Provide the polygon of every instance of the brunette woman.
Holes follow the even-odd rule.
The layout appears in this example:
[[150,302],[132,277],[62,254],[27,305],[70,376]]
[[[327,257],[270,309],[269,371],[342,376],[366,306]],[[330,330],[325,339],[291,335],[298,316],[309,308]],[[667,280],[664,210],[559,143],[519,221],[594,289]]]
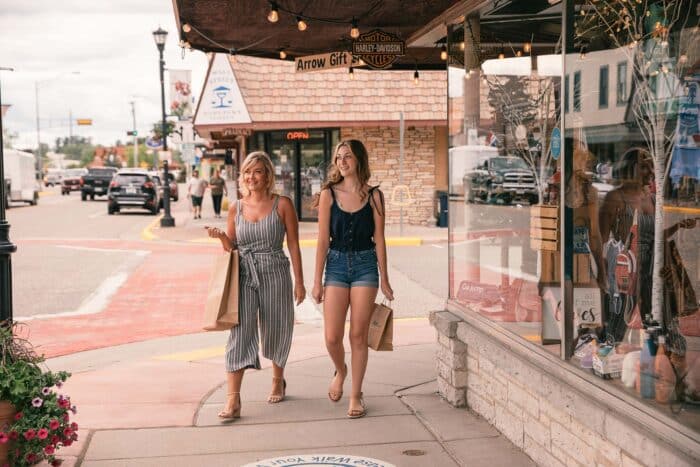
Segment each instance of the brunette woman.
[[[283,374],[291,344],[294,318],[293,299],[300,305],[306,294],[304,285],[298,237],[298,224],[295,210],[289,198],[273,194],[274,170],[269,156],[263,152],[253,152],[247,156],[241,167],[239,182],[242,198],[229,208],[226,232],[215,228],[208,228],[209,236],[220,240],[225,251],[238,248],[240,259],[239,308],[239,324],[231,329],[226,349],[227,397],[224,409],[219,413],[219,417],[229,419],[240,417],[241,405],[240,392],[244,371],[249,368],[260,369],[258,335],[258,324],[259,320],[263,356],[273,362],[272,389],[267,402],[278,403],[284,399],[286,384]],[[295,278],[293,286],[289,268],[289,261],[282,249],[285,234]]]
[[[370,173],[367,150],[359,140],[344,140],[336,146],[327,182],[323,186],[318,202],[319,214],[319,228],[314,281],[312,296],[319,303],[323,301],[325,338],[327,349],[335,367],[335,373],[329,388],[328,397],[333,402],[339,401],[343,394],[343,384],[348,372],[345,362],[345,352],[343,340],[347,312],[350,307],[350,330],[352,385],[347,414],[349,418],[358,418],[365,415],[362,387],[368,359],[368,332],[371,315],[379,286],[386,298],[393,301],[393,291],[389,283],[384,229],[385,211],[383,194],[378,188],[369,185]],[[321,281],[325,265],[325,281]]]

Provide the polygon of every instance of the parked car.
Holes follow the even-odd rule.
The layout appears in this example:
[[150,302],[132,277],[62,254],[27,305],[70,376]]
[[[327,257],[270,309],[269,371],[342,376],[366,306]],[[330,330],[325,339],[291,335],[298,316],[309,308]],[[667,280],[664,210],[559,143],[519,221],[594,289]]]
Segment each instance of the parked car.
[[538,192],[534,174],[532,170],[522,158],[509,156],[492,156],[481,160],[475,168],[466,172],[463,177],[464,193],[465,202],[474,202],[478,200],[485,202],[499,204],[510,204],[515,200],[525,200],[532,204],[536,204],[539,200]]
[[62,195],[69,195],[71,191],[80,191],[81,187],[81,179],[83,175],[87,173],[87,169],[81,168],[76,169],[69,169],[64,172],[61,183],[61,191]]
[[50,187],[61,184],[63,174],[63,170],[59,169],[55,169],[51,168],[53,169],[48,169],[44,177],[43,182],[46,187]]
[[6,192],[6,206],[9,206],[10,201],[21,202],[25,202],[35,206],[38,203],[40,187],[37,181],[35,165],[36,160],[33,154],[12,149],[4,149],[4,173],[6,181],[9,180],[9,188]]
[[106,195],[111,181],[117,170],[116,168],[108,167],[103,167],[99,168],[90,168],[86,174],[81,179],[81,198],[84,202],[89,195],[91,200],[94,200],[95,196],[101,196]]
[[[169,179],[170,199],[176,202],[179,200],[179,188],[175,178],[174,174],[169,172],[168,177]],[[161,185],[161,197],[164,196],[164,189],[160,172],[152,172],[151,175],[158,178]]]
[[107,195],[108,197],[108,214],[112,215],[124,208],[146,209],[153,215],[158,213],[161,201],[159,181],[146,171],[137,169],[121,169],[115,175],[110,183]]

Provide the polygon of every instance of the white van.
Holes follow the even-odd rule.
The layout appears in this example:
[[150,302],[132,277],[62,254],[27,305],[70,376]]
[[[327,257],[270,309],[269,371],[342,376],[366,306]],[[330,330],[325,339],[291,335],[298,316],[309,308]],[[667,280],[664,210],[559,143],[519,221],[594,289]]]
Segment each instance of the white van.
[[10,186],[6,193],[6,207],[9,207],[10,202],[26,202],[35,206],[38,202],[40,188],[36,178],[35,161],[35,157],[33,154],[12,149],[4,149],[4,170],[5,182]]
[[497,157],[499,154],[498,148],[492,146],[478,145],[466,145],[449,148],[450,179],[449,190],[450,194],[460,196],[464,195],[464,183],[463,179],[466,174],[478,169],[478,167],[491,157]]

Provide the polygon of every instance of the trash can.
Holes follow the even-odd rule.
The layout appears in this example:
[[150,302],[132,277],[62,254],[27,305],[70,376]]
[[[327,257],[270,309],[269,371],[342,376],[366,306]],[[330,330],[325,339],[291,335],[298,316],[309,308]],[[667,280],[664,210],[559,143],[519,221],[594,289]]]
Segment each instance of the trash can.
[[436,191],[437,211],[437,227],[448,227],[448,192],[444,191]]

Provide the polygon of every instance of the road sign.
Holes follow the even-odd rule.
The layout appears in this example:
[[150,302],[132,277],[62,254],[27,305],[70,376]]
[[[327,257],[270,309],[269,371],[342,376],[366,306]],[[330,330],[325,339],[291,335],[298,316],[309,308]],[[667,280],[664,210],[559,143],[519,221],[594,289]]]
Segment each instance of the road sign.
[[92,125],[92,119],[77,119],[76,121],[78,126],[88,126]]

